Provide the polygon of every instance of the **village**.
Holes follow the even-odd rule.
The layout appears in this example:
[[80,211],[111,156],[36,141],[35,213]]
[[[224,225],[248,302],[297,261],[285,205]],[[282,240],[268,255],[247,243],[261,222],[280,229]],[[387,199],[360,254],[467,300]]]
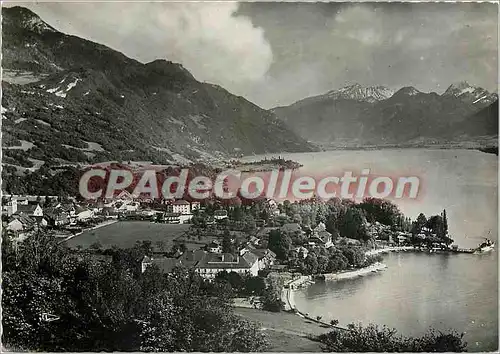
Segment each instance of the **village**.
[[[316,199],[294,203],[264,199],[244,205],[237,199],[226,205],[179,199],[155,201],[149,198],[137,198],[124,190],[113,199],[94,201],[78,201],[74,198],[61,199],[55,196],[3,196],[2,223],[11,240],[18,243],[40,231],[48,232],[75,250],[85,249],[102,257],[108,247],[129,248],[141,243],[148,245],[147,249],[138,261],[141,273],[154,264],[162,273],[171,273],[176,266],[192,269],[205,279],[212,279],[220,272],[232,272],[242,275],[256,276],[273,272],[293,272],[308,275],[316,275],[369,266],[378,260],[376,250],[398,246],[415,246],[416,240],[432,249],[449,249],[450,241],[436,236],[444,228],[440,223],[418,220],[412,223],[408,218],[404,218],[397,209],[375,213],[372,206],[360,214],[357,205],[345,200],[323,201]],[[131,232],[128,237],[119,232],[105,245],[94,232],[112,233],[112,224],[130,225],[124,228]],[[157,237],[148,235],[147,225],[160,227]],[[378,199],[360,205],[377,205]],[[122,241],[130,236],[130,241],[125,247]],[[89,237],[97,241],[90,243],[85,240]]]

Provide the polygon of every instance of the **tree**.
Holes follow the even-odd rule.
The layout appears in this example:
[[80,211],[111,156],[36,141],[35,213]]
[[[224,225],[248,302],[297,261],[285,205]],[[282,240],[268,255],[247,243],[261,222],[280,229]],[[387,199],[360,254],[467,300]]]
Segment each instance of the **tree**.
[[272,282],[264,289],[263,294],[260,298],[263,310],[268,311],[275,312],[279,312],[283,310],[285,305],[281,298],[281,289],[276,283]]
[[262,277],[258,276],[257,277],[249,276],[250,277],[246,277],[244,286],[247,295],[259,295],[263,294],[264,290],[266,289],[266,285],[264,280]]
[[414,235],[418,235],[426,224],[427,223],[427,219],[423,213],[420,213],[417,218],[415,222],[413,222],[411,233]]
[[234,253],[237,251],[233,241],[233,239],[229,231],[230,230],[225,230],[223,235],[222,246],[222,252],[225,253]]
[[365,327],[359,324],[350,324],[347,329],[335,329],[328,333],[319,336],[319,340],[323,345],[323,350],[329,352],[465,352],[467,344],[463,340],[463,335],[453,332],[444,333],[431,329],[426,334],[421,337],[406,337],[399,334],[395,329],[391,329],[385,326],[381,327],[371,324]]
[[165,250],[165,244],[164,242],[160,240],[161,241],[157,241],[155,245],[156,245],[157,249],[161,252],[164,252]]
[[327,272],[337,272],[346,269],[349,265],[349,261],[341,250],[337,248],[330,248],[329,260],[328,263],[327,268]]
[[401,213],[397,206],[393,203],[391,201],[378,198],[369,197],[364,199],[362,203],[359,204],[359,207],[366,212],[367,217],[368,221],[373,222],[378,222],[385,225],[391,226],[396,225]]
[[272,230],[269,235],[268,248],[276,254],[277,259],[282,260],[286,260],[287,256],[292,244],[292,241],[289,235],[278,230]]
[[443,217],[439,215],[436,215],[432,216],[427,220],[426,227],[430,229],[435,233],[437,237],[441,238],[445,237],[444,224]]
[[341,249],[342,252],[349,264],[355,267],[359,267],[363,266],[365,259],[365,255],[363,251],[358,247],[343,246]]
[[[29,351],[179,351],[219,352],[224,351],[260,351],[265,349],[267,344],[265,336],[257,326],[237,316],[233,313],[227,289],[205,281],[192,271],[176,267],[168,276],[161,274],[156,266],[149,267],[144,273],[135,274],[131,271],[127,262],[115,261],[115,255],[123,260],[130,256],[135,264],[137,252],[142,250],[136,247],[128,250],[109,250],[114,260],[105,267],[93,260],[90,253],[78,258],[49,235],[40,234],[26,239],[19,251],[18,261],[4,266],[3,273],[2,315],[3,319],[3,342],[6,347]],[[47,322],[40,316],[45,313],[54,315],[57,321]],[[9,251],[2,247],[2,252]]]
[[369,235],[366,228],[366,220],[361,210],[355,207],[350,207],[340,221],[339,230],[341,236],[354,239],[365,241],[369,239]]
[[304,264],[305,270],[304,268],[305,273],[310,275],[315,274],[317,274],[318,270],[318,258],[315,253],[311,252],[310,252],[304,260]]
[[448,223],[446,211],[444,208],[442,215],[443,221],[443,227],[444,235],[446,236],[448,233]]

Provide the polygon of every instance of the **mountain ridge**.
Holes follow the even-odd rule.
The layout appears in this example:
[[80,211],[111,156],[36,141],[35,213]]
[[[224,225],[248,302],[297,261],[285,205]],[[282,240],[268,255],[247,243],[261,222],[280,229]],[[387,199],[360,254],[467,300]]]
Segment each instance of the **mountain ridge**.
[[[288,106],[275,107],[272,111],[290,126],[293,130],[306,139],[322,144],[329,143],[340,145],[346,144],[365,145],[406,144],[411,141],[431,140],[444,143],[465,137],[480,140],[485,136],[498,136],[498,130],[494,128],[491,115],[474,115],[479,111],[498,102],[498,95],[479,87],[470,85],[466,82],[458,82],[450,85],[444,93],[440,95],[434,92],[427,93],[410,86],[403,87],[392,94],[377,100],[367,100],[365,96],[357,94],[365,89],[359,84],[350,85],[343,88],[300,100]],[[342,95],[336,93],[351,92],[356,91],[351,95]],[[467,133],[468,126],[471,133]]]
[[[3,133],[3,150],[10,167],[14,166],[19,174],[32,167],[30,161],[41,161],[47,166],[90,164],[101,161],[118,160],[152,161],[156,163],[169,163],[221,159],[234,155],[282,152],[311,151],[316,149],[290,130],[273,113],[263,109],[243,98],[232,94],[220,86],[199,82],[180,64],[161,59],[144,64],[106,46],[59,32],[47,24],[30,10],[17,6],[3,9],[3,43],[4,47],[3,66],[9,72],[31,74],[33,81],[20,85],[15,74],[8,76],[2,83],[4,90],[2,105]],[[88,150],[88,145],[101,148]]]

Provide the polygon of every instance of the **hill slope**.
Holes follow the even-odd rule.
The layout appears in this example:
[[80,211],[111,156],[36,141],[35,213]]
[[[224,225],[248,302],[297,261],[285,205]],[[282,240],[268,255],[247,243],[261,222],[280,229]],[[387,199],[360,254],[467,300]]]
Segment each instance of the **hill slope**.
[[[3,86],[4,91],[2,105],[4,151],[8,163],[15,166],[32,167],[38,160],[49,166],[74,163],[90,163],[109,160],[149,160],[157,163],[184,162],[231,155],[287,151],[309,151],[314,148],[286,127],[273,113],[262,109],[241,97],[233,95],[219,86],[198,82],[183,66],[164,60],[157,60],[147,64],[143,64],[105,46],[59,32],[41,20],[36,14],[22,7],[3,8],[3,65],[7,73]],[[30,76],[33,82],[21,85],[19,77]]]

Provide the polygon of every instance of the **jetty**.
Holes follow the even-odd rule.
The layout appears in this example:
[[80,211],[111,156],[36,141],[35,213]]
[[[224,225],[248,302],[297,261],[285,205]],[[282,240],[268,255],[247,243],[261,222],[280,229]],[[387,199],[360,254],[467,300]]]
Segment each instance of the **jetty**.
[[395,246],[393,247],[387,247],[375,249],[370,250],[365,252],[365,255],[369,256],[393,252],[418,252],[439,253],[474,253],[475,249],[469,248],[457,248],[459,247],[443,248],[437,247],[431,248],[408,246]]

